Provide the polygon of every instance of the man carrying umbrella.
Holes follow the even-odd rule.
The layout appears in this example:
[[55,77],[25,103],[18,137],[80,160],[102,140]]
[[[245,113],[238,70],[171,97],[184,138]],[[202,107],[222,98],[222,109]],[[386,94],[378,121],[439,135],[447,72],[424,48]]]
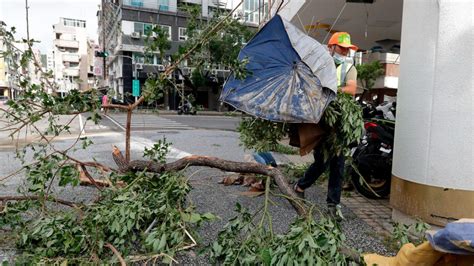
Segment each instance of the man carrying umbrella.
[[[342,154],[325,160],[322,152],[321,145],[315,148],[313,153],[315,161],[307,170],[304,175],[294,186],[294,190],[299,196],[304,197],[304,190],[312,185],[327,168],[329,166],[330,170],[328,184],[327,202],[328,206],[328,213],[339,221],[341,217],[337,214],[340,207],[340,202],[342,187],[344,167],[344,157]],[[351,43],[350,36],[347,32],[337,32],[333,34],[328,43],[329,52],[333,58],[336,65],[337,81],[338,91],[352,95],[355,95],[357,87],[357,71],[355,67],[346,61],[346,57],[351,49],[355,51],[359,48]]]

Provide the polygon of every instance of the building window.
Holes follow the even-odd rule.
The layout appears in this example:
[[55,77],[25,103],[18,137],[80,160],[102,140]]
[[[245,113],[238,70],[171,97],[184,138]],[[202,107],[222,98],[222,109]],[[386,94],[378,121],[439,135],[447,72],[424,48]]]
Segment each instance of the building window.
[[86,22],[82,20],[70,19],[64,18],[63,20],[63,24],[64,26],[73,27],[78,27],[85,28],[86,26]]
[[146,54],[144,57],[144,63],[147,64],[151,65],[155,65],[155,58],[153,54]]
[[138,7],[143,7],[143,0],[131,0],[131,6]]
[[142,36],[144,33],[144,25],[143,23],[135,22],[134,25],[134,32],[139,32]]
[[144,58],[143,54],[139,53],[133,53],[133,63],[139,63],[143,64],[145,62],[145,58]]
[[133,62],[134,64],[138,63],[151,65],[155,65],[156,63],[155,56],[152,54],[148,54],[144,55],[141,53],[133,53],[132,58],[133,56]]
[[172,37],[171,26],[165,25],[160,25],[160,27],[168,36],[168,40],[172,40]]
[[179,41],[186,41],[188,37],[187,34],[187,29],[182,27],[179,27],[179,31],[178,38]]
[[153,25],[151,24],[145,24],[147,23],[143,24],[144,29],[143,30],[143,35],[151,35],[151,34],[153,30]]
[[164,11],[168,11],[169,9],[169,0],[158,0],[159,8],[159,10]]
[[244,0],[244,18],[245,22],[258,23],[259,23],[259,14],[261,20],[267,14],[268,10],[268,2],[264,0],[263,2],[263,6],[261,7],[260,8],[259,1],[255,0]]

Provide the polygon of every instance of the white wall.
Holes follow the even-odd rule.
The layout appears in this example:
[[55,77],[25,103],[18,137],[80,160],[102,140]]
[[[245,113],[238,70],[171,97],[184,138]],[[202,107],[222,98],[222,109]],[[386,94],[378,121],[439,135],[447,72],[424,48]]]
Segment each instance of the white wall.
[[474,124],[473,53],[473,5],[471,0],[419,0],[415,1],[404,1],[402,33],[400,76],[399,84],[393,174],[405,180],[438,187],[469,190],[474,191]]
[[122,33],[126,35],[130,35],[133,31],[134,33],[134,22],[130,21],[123,20],[121,21],[122,27]]

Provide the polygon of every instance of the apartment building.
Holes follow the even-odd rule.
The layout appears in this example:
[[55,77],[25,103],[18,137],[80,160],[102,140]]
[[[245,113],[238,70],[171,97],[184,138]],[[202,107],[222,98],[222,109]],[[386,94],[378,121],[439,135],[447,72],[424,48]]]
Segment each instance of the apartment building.
[[[6,98],[14,100],[22,89],[19,83],[22,78],[27,76],[32,84],[40,84],[41,73],[32,60],[26,65],[20,68],[21,62],[21,54],[28,50],[28,45],[22,42],[6,43],[2,37],[0,37],[0,53],[6,52],[10,53],[8,57],[0,57],[0,98],[4,99]],[[38,63],[41,69],[42,67],[41,54],[39,50],[35,48],[32,48],[32,53],[33,57]]]
[[[9,86],[7,78],[7,68],[6,61],[4,57],[0,57],[0,99],[2,98],[9,97],[10,93]],[[5,48],[4,47],[3,40],[4,39],[0,38],[0,51],[3,52]]]
[[[165,60],[178,50],[180,44],[187,39],[186,31],[188,15],[178,9],[179,4],[197,5],[201,7],[201,18],[205,20],[212,16],[217,9],[231,10],[240,2],[230,0],[226,1],[220,0],[102,0],[101,10],[97,13],[99,24],[99,44],[102,49],[108,52],[108,57],[104,59],[105,75],[103,86],[111,88],[115,97],[119,100],[133,101],[132,92],[132,81],[137,78],[142,86],[149,74],[159,72],[164,70],[167,62],[161,62],[161,56],[157,54],[144,58],[145,37],[154,25],[158,25],[167,32],[171,47],[164,56]],[[258,26],[259,22],[264,19],[264,13],[266,6],[259,9],[259,4],[265,1],[246,0],[237,13],[242,18],[242,22],[254,27]],[[218,93],[209,89],[202,88],[198,91],[197,98],[198,103],[209,109],[217,109],[218,100]],[[164,108],[176,109],[178,96],[174,91],[163,100]],[[213,73],[223,79],[230,71],[223,69],[214,69]],[[187,66],[187,62],[183,62],[182,66],[185,74],[190,73],[192,66]]]
[[63,94],[73,89],[80,90],[85,90],[90,88],[94,75],[93,76],[94,58],[93,53],[95,45],[93,41],[89,40],[86,30],[86,21],[77,19],[67,18],[60,18],[59,23],[53,25],[54,34],[53,49],[49,56],[48,66],[52,67],[55,80],[59,87],[59,92]]

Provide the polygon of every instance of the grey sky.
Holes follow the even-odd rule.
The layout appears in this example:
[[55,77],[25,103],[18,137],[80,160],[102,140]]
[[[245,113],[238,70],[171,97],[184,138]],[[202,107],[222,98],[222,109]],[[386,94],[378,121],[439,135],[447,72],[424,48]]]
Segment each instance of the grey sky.
[[[53,30],[52,25],[58,23],[60,17],[64,17],[78,19],[86,20],[87,31],[91,39],[97,40],[97,23],[96,14],[101,0],[28,0],[29,10],[30,38],[41,41],[41,44],[34,45],[44,53],[52,47],[53,35]],[[15,26],[17,30],[17,38],[26,38],[26,23],[25,0],[0,0],[0,20],[4,21],[8,27]]]

